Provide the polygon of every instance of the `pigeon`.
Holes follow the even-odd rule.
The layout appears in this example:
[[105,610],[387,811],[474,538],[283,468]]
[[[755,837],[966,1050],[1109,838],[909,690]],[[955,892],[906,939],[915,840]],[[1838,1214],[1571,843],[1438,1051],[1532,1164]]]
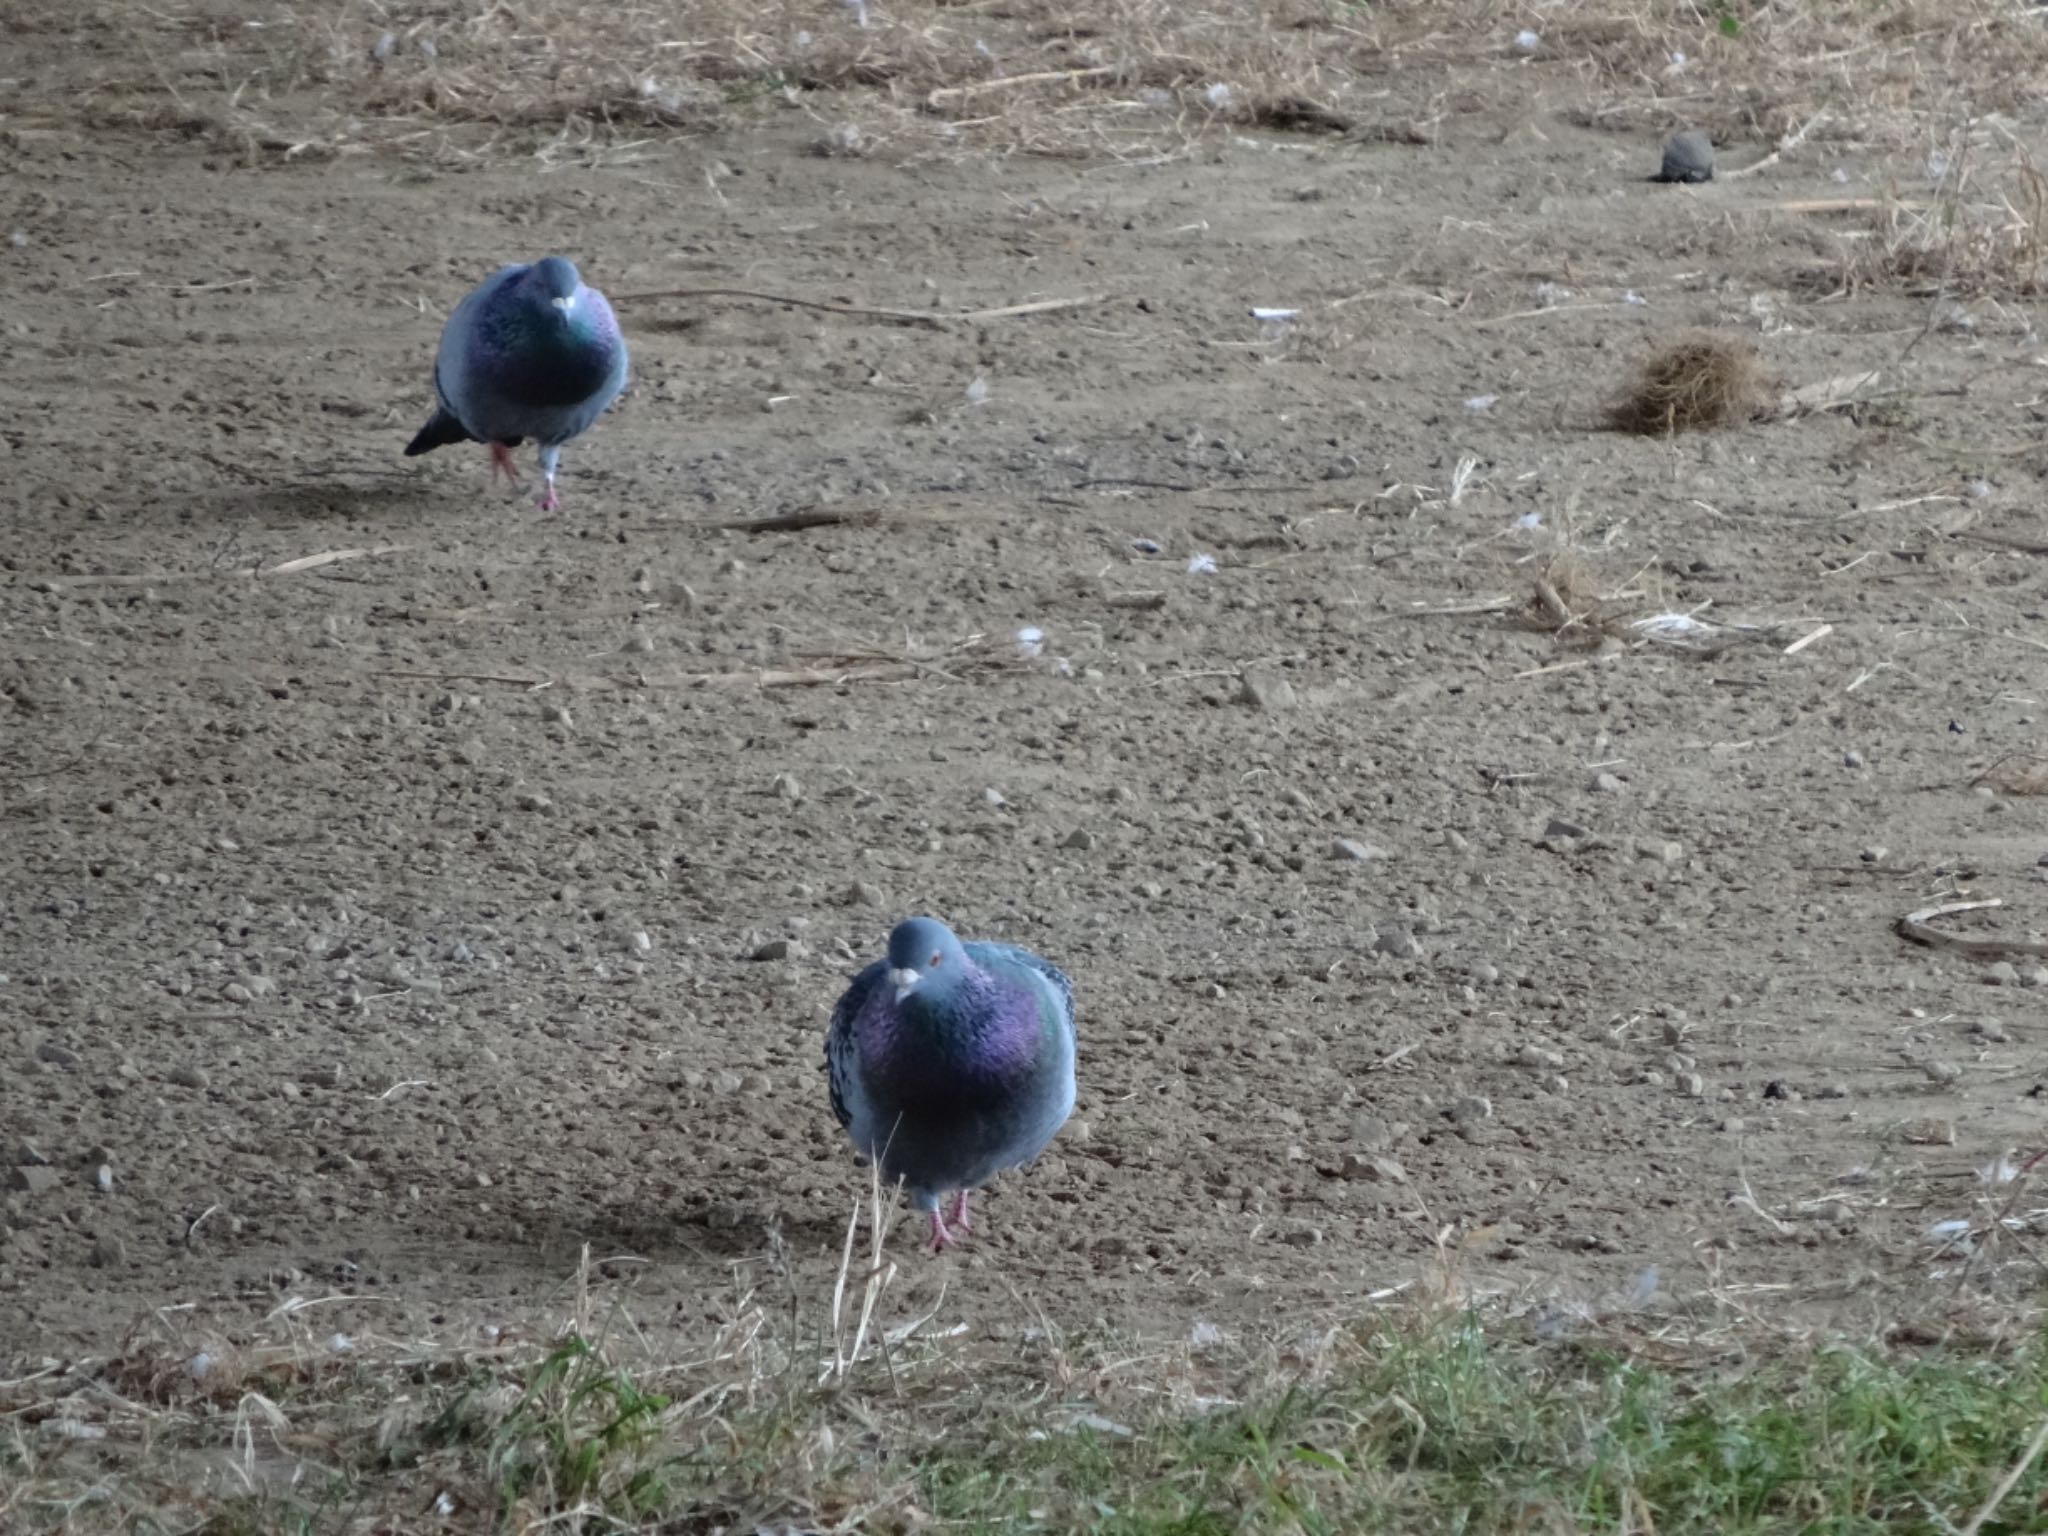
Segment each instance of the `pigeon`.
[[[858,1149],[878,1165],[883,1179],[904,1184],[912,1204],[929,1215],[932,1251],[937,1252],[971,1229],[968,1194],[1000,1171],[1032,1161],[1052,1139],[1074,1107],[1076,1042],[1070,981],[1062,972],[1030,951],[999,943],[960,940],[942,921],[914,916],[892,930],[887,956],[858,973],[834,1009],[824,1047],[833,1112]],[[940,1200],[953,1196],[943,1216]]]
[[404,450],[410,458],[456,442],[479,441],[489,446],[493,481],[499,472],[518,483],[510,451],[529,437],[537,441],[545,485],[541,510],[557,509],[556,478],[561,446],[587,429],[620,392],[627,379],[628,353],[613,313],[603,294],[584,285],[573,262],[557,255],[530,264],[505,265],[459,301],[442,331],[435,365],[436,411]]

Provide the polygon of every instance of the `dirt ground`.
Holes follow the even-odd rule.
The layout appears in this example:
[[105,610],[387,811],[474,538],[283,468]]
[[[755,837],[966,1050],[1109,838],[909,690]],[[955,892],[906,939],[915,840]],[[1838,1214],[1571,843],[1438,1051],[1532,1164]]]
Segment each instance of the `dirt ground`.
[[[1920,156],[1812,145],[1751,178],[1655,186],[1656,133],[1600,131],[1506,74],[1423,145],[1235,129],[1152,159],[815,154],[808,114],[556,160],[246,159],[154,132],[2,130],[0,431],[9,447],[0,654],[0,1354],[108,1351],[139,1330],[242,1330],[296,1297],[335,1329],[394,1335],[531,1319],[559,1300],[584,1247],[649,1335],[683,1337],[763,1288],[823,1303],[863,1181],[825,1103],[820,1033],[844,980],[912,910],[1040,949],[1074,976],[1082,1041],[1080,1109],[1046,1159],[995,1188],[964,1251],[933,1260],[898,1226],[892,1316],[931,1311],[997,1339],[1035,1320],[1163,1337],[1326,1314],[1454,1264],[1468,1286],[1576,1309],[1662,1293],[1842,1314],[1945,1270],[1927,1224],[1984,1216],[1976,1168],[2039,1136],[2040,968],[1903,942],[1893,921],[1957,891],[2006,903],[1955,930],[2040,937],[2048,800],[1978,788],[1981,771],[2043,740],[2042,346],[2023,298],[1937,307],[1905,286],[1843,287],[1841,221],[1777,205],[1924,186]],[[634,383],[566,460],[559,515],[489,487],[481,450],[408,461],[441,316],[494,263],[558,250],[612,295],[710,285],[939,312],[1068,297],[1085,305],[935,328],[735,302],[620,301]],[[1602,412],[1636,360],[1696,324],[1740,335],[1791,385],[1885,369],[1857,406],[1660,441],[1601,431]],[[1702,655],[1631,624],[1665,611],[1738,626]],[[730,525],[820,507],[847,520],[770,533]],[[1546,575],[1574,618],[1563,633],[1531,605]]]

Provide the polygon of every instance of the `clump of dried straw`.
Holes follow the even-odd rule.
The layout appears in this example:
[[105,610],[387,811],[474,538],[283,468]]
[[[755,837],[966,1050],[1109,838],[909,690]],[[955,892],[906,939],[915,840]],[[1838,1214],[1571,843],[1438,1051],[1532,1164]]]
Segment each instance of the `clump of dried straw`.
[[1752,348],[1740,340],[1701,332],[1686,336],[1654,353],[1641,367],[1629,388],[1610,410],[1610,422],[1618,430],[1644,435],[1671,435],[1683,430],[1708,429],[1739,424],[1753,419],[1768,401],[1767,380]]

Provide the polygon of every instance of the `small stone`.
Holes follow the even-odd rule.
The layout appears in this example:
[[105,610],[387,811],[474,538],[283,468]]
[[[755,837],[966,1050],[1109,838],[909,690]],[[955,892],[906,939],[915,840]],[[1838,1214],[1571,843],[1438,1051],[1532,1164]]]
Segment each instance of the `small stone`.
[[35,1055],[37,1060],[68,1069],[78,1067],[80,1059],[77,1053],[66,1047],[53,1041],[44,1041],[36,1047]]
[[196,1090],[206,1090],[210,1085],[210,1078],[203,1068],[190,1064],[180,1064],[171,1068],[167,1074],[167,1080],[176,1085]]
[[1396,1184],[1406,1182],[1408,1178],[1407,1170],[1397,1159],[1382,1155],[1362,1156],[1347,1152],[1342,1161],[1340,1176],[1348,1181]]
[[1518,1050],[1515,1058],[1516,1064],[1525,1068],[1540,1070],[1554,1070],[1562,1067],[1564,1059],[1560,1053],[1539,1047],[1533,1044],[1524,1044]]
[[1093,848],[1095,841],[1093,834],[1083,828],[1076,828],[1062,840],[1061,847],[1079,851],[1086,851]]
[[1746,1125],[1744,1120],[1738,1117],[1730,1117],[1722,1122],[1721,1128],[1723,1132],[1733,1134],[1742,1134],[1746,1129]]
[[752,960],[762,962],[800,958],[805,952],[805,946],[798,940],[790,938],[774,938],[759,944],[748,957]]
[[622,653],[633,654],[651,654],[655,648],[655,643],[652,637],[644,633],[637,633],[627,638],[620,648]]
[[1393,1144],[1394,1138],[1393,1127],[1379,1116],[1362,1113],[1353,1117],[1351,1124],[1351,1139],[1370,1153],[1382,1151]]
[[222,989],[222,996],[228,1001],[238,1004],[247,1004],[253,1001],[254,995],[246,986],[239,982],[229,982]]
[[32,1195],[39,1195],[55,1187],[61,1178],[57,1169],[46,1165],[18,1166],[10,1171],[8,1188]]
[[722,1070],[712,1074],[709,1084],[712,1092],[722,1096],[731,1096],[740,1092],[745,1080],[740,1073],[729,1070]]
[[1962,1075],[1960,1067],[1951,1062],[1940,1060],[1929,1060],[1921,1064],[1921,1071],[1931,1083],[1943,1086],[1955,1083]]
[[1859,858],[1861,862],[1869,864],[1881,863],[1888,855],[1889,851],[1885,845],[1874,845],[1861,851]]
[[110,1165],[101,1162],[92,1171],[89,1181],[92,1186],[103,1193],[110,1193],[114,1186],[114,1178]]
[[868,882],[856,880],[847,889],[845,900],[848,905],[879,906],[884,905],[884,895],[876,886]]
[[1456,1123],[1467,1123],[1487,1120],[1493,1116],[1494,1110],[1489,1098],[1479,1095],[1467,1095],[1456,1100],[1450,1110],[1450,1118]]
[[1609,794],[1621,794],[1625,787],[1622,781],[1612,773],[1602,772],[1595,775],[1590,785],[1594,792]]
[[1986,1042],[1999,1044],[2010,1043],[2012,1039],[2010,1032],[1999,1020],[1987,1019],[1975,1025],[1975,1032]]
[[1390,856],[1385,850],[1373,844],[1346,837],[1339,837],[1333,840],[1331,847],[1332,855],[1341,860],[1364,863],[1386,859]]
[[1689,1098],[1700,1098],[1705,1096],[1705,1084],[1703,1078],[1697,1072],[1685,1072],[1677,1075],[1673,1081],[1678,1092]]
[[1815,1091],[1815,1099],[1827,1100],[1846,1099],[1849,1095],[1849,1091],[1845,1084],[1830,1083],[1819,1086]]
[[777,773],[771,781],[771,789],[779,798],[794,803],[802,800],[804,791],[800,781],[793,775],[786,773]]
[[1410,929],[1403,924],[1389,924],[1377,934],[1371,946],[1373,952],[1398,959],[1409,959],[1420,958],[1424,953],[1423,946]]
[[549,705],[542,708],[541,717],[545,724],[553,725],[571,733],[574,729],[573,720],[569,710],[562,705]]
[[2020,984],[2020,975],[2018,969],[2011,962],[2001,960],[1987,966],[1984,973],[1986,982],[1991,985],[2006,986],[2016,986]]
[[1589,837],[1588,829],[1558,817],[1552,817],[1546,825],[1539,841],[1554,848],[1560,845],[1568,846]]
[[1656,839],[1639,839],[1635,845],[1637,857],[1674,866],[1684,860],[1684,846],[1677,841]]
[[127,1251],[123,1240],[116,1235],[109,1234],[98,1237],[93,1244],[90,1257],[94,1266],[103,1268],[116,1267],[125,1263],[127,1258]]
[[545,813],[552,808],[553,802],[547,795],[533,791],[519,793],[515,802],[521,810],[537,813]]
[[1263,712],[1275,712],[1293,708],[1297,701],[1292,684],[1284,678],[1261,672],[1246,672],[1241,679],[1240,694],[1242,701]]
[[339,1064],[329,1064],[312,1067],[304,1074],[302,1080],[310,1086],[330,1090],[335,1090],[340,1088],[346,1077],[345,1069]]
[[1491,985],[1498,982],[1500,973],[1494,965],[1485,961],[1477,961],[1470,967],[1469,974],[1474,982],[1483,985]]
[[1001,808],[1008,803],[1002,792],[992,786],[984,789],[983,796],[984,803],[993,808]]
[[1713,143],[1708,134],[1695,130],[1684,130],[1672,135],[1664,144],[1659,172],[1651,179],[1666,184],[1697,184],[1711,181],[1714,175],[1715,155]]
[[1849,750],[1844,753],[1842,758],[1843,766],[1850,769],[1862,769],[1865,765],[1864,755],[1854,750]]
[[2048,987],[2048,966],[2036,964],[2022,973],[2022,984],[2031,987]]
[[1664,1021],[1661,1028],[1662,1040],[1667,1047],[1676,1048],[1683,1045],[1687,1040],[1689,1029],[1687,1021],[1681,1018],[1673,1018]]
[[473,1176],[473,1181],[476,1187],[482,1189],[487,1189],[493,1187],[493,1181],[487,1172],[478,1169]]

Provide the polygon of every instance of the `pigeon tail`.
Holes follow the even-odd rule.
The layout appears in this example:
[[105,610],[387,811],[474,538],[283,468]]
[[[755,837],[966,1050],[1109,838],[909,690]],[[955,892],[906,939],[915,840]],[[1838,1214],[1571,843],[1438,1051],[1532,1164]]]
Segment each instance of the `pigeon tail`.
[[475,440],[459,421],[444,408],[437,408],[436,412],[420,430],[404,450],[405,456],[418,456],[440,447]]

